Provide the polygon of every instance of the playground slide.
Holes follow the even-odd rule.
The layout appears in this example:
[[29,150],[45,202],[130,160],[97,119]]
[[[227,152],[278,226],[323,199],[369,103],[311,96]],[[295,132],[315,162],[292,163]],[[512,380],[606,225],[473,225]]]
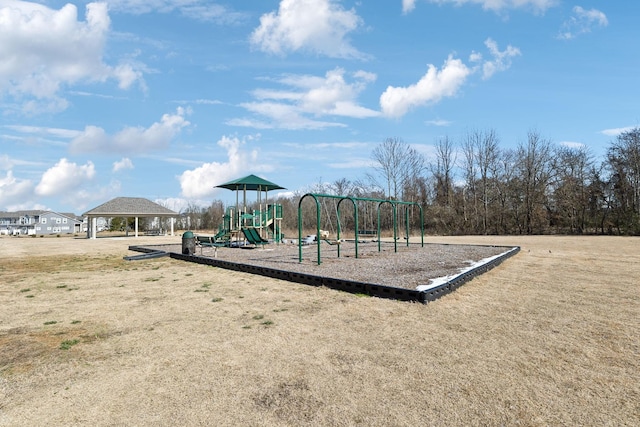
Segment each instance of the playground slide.
[[258,244],[263,245],[269,242],[266,240],[261,237],[256,229],[252,227],[243,227],[242,231],[245,237],[249,243],[254,244]]
[[225,228],[223,228],[214,236],[214,240],[217,241],[221,239],[227,234],[230,232]]

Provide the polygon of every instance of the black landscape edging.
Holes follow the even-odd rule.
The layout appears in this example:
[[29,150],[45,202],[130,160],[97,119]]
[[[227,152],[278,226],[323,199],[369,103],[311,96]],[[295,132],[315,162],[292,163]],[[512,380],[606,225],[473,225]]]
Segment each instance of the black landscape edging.
[[[307,274],[227,261],[195,255],[189,255],[173,252],[166,252],[171,258],[225,269],[268,277],[313,286],[324,286],[331,289],[357,294],[361,294],[383,298],[405,301],[414,301],[424,303],[433,301],[453,291],[475,277],[490,270],[520,251],[520,247],[516,246],[487,263],[460,274],[449,281],[439,286],[423,291],[401,288],[369,283]],[[130,246],[129,250],[148,253],[163,252],[158,250],[139,246]]]
[[513,256],[519,252],[521,248],[518,246],[514,247],[510,247],[510,250],[498,257],[488,262],[463,273],[446,282],[439,286],[423,291],[425,298],[423,302],[426,303],[437,299],[447,294],[452,292],[475,277],[492,269],[500,264],[505,260]]
[[130,246],[127,248],[131,251],[142,252],[142,253],[161,252],[165,252],[167,251],[162,251],[158,249],[153,249],[151,245],[151,247],[147,246],[141,246],[133,245],[135,246]]
[[313,275],[239,263],[235,263],[196,255],[189,255],[171,252],[170,257],[175,259],[207,265],[221,268],[236,271],[268,277],[313,286],[323,286],[331,289],[344,291],[349,293],[362,294],[383,298],[395,299],[405,301],[415,301],[424,302],[421,291],[393,287],[381,285],[334,278]]
[[166,256],[170,256],[168,252],[156,250],[157,251],[154,251],[146,252],[140,255],[131,256],[127,256],[123,257],[124,260],[131,261],[143,260],[157,258]]

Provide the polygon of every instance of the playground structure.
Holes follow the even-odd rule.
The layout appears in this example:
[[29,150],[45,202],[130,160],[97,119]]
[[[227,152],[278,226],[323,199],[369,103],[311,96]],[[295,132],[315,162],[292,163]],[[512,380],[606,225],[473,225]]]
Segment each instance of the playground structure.
[[[299,262],[302,262],[302,248],[303,244],[302,231],[303,218],[302,211],[302,204],[305,198],[310,197],[315,201],[316,209],[316,227],[317,265],[321,264],[321,232],[320,228],[321,222],[321,214],[320,199],[337,199],[336,212],[337,221],[336,242],[340,241],[342,231],[340,209],[342,203],[346,200],[350,201],[353,206],[354,224],[355,257],[358,258],[358,243],[362,234],[359,228],[358,202],[377,203],[377,224],[375,232],[377,236],[378,251],[381,252],[381,209],[383,205],[389,204],[392,209],[394,251],[397,252],[398,232],[397,210],[398,206],[404,207],[405,217],[405,233],[406,245],[409,246],[410,235],[409,218],[409,207],[413,206],[418,208],[420,213],[421,246],[424,247],[424,220],[422,207],[419,203],[386,199],[364,198],[323,194],[307,193],[301,197],[298,206],[298,242]],[[340,246],[338,244],[337,253],[337,257],[341,256]],[[366,234],[370,234],[373,230],[366,230]]]
[[[215,236],[204,244],[210,246],[239,246],[241,242],[248,242],[254,245],[264,245],[270,240],[280,243],[283,237],[282,230],[282,204],[268,203],[268,191],[285,188],[276,184],[253,175],[248,176],[216,186],[218,188],[225,188],[236,192],[236,204],[226,208],[222,221]],[[247,204],[247,191],[256,192],[258,209],[249,210]],[[244,196],[240,205],[240,192]]]
[[[343,232],[341,221],[341,204],[348,200],[353,207],[353,237],[355,244],[355,258],[359,256],[359,243],[362,236],[377,236],[378,251],[381,251],[381,211],[384,205],[389,205],[392,211],[394,252],[397,252],[398,240],[398,207],[404,208],[405,218],[405,234],[406,246],[410,244],[409,208],[414,207],[419,208],[421,245],[424,246],[424,220],[422,206],[415,202],[325,194],[307,193],[300,198],[298,206],[298,234],[299,262],[302,262],[302,245],[309,242],[302,235],[303,222],[302,203],[308,197],[313,198],[316,206],[316,238],[314,242],[317,247],[317,263],[321,265],[321,242],[326,242],[331,245],[337,245],[337,257],[341,256],[340,242]],[[282,242],[282,204],[268,203],[268,191],[284,188],[276,184],[253,175],[248,176],[216,186],[218,188],[225,188],[236,192],[236,204],[225,209],[223,220],[214,236],[196,236],[199,246],[240,246],[247,242],[255,246],[263,246],[271,241],[278,243]],[[325,230],[320,230],[322,210],[320,206],[320,199],[333,199],[336,203],[337,228],[335,240],[329,240]],[[377,223],[375,228],[360,229],[359,206],[362,202],[376,205]],[[249,210],[247,203],[247,191],[256,191],[258,209]],[[242,205],[240,201],[240,193],[242,193]]]
[[[246,191],[266,192],[281,186],[250,176],[243,179],[224,184],[219,187],[236,190],[236,206],[228,208],[217,236],[196,236],[201,246],[214,247],[213,256],[196,255],[193,251],[185,252],[185,236],[183,236],[183,250],[168,251],[164,248],[132,246],[128,248],[144,254],[124,259],[132,260],[147,259],[168,255],[172,258],[291,282],[323,287],[354,293],[406,301],[416,301],[424,303],[435,300],[453,291],[472,278],[494,267],[520,251],[519,247],[490,247],[505,249],[502,253],[494,254],[470,268],[461,268],[459,274],[448,275],[432,279],[425,275],[424,281],[435,281],[431,283],[420,283],[414,288],[386,284],[382,274],[364,278],[352,278],[341,276],[330,262],[320,267],[322,241],[333,245],[331,251],[341,256],[341,242],[349,240],[348,248],[355,247],[355,259],[359,257],[358,243],[364,235],[370,242],[372,236],[377,236],[377,250],[381,252],[382,227],[381,214],[383,208],[391,208],[394,252],[398,252],[398,210],[404,209],[404,235],[406,246],[410,247],[410,209],[417,208],[419,212],[420,230],[420,248],[425,248],[423,207],[414,202],[308,193],[301,197],[298,206],[298,263],[282,262],[269,251],[259,251],[260,254],[269,254],[261,262],[256,255],[233,260],[226,256],[232,253],[238,254],[245,251],[224,251],[220,260],[217,256],[219,246],[233,246],[232,242],[248,242],[258,246],[270,242],[261,235],[271,235],[274,240],[281,241],[282,235],[278,232],[282,218],[282,207],[268,202],[259,195],[258,209],[248,212],[246,201]],[[307,243],[316,245],[318,266],[302,262],[302,227],[303,223],[302,202],[308,198],[314,199],[316,210],[316,236]],[[335,201],[336,229],[336,240],[330,241],[326,233],[320,229],[322,217],[321,201],[331,200]],[[429,268],[429,262],[423,265],[424,255],[411,260],[411,271]],[[346,207],[353,207],[353,227],[346,221],[349,231],[343,232],[343,216],[352,214]],[[387,255],[401,259],[419,248],[416,243],[409,250]],[[372,259],[378,264],[397,265],[396,259],[384,261],[385,254],[380,258]],[[366,223],[369,215],[368,228],[360,228],[360,206]],[[290,248],[295,254],[295,246],[281,245],[278,250],[286,251]],[[240,208],[239,191],[243,192],[243,204]],[[353,246],[350,239],[343,239],[344,235],[353,236]],[[256,179],[263,182],[256,184],[246,179]],[[371,205],[375,206],[375,222],[372,214]],[[358,272],[360,268],[353,265],[349,269]],[[400,276],[405,281],[405,274],[398,275],[394,270],[394,277]],[[328,218],[330,214],[325,202],[324,207]],[[365,250],[364,259],[372,252]]]

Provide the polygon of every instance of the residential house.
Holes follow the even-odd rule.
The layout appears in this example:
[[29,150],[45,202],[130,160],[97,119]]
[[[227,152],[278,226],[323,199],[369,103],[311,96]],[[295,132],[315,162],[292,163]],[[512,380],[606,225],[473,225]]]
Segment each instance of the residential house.
[[28,211],[6,212],[0,212],[0,234],[9,235],[37,235],[60,234],[71,234],[80,233],[86,230],[86,223],[80,218],[73,214],[65,213],[63,214],[51,211],[37,210],[30,210]]

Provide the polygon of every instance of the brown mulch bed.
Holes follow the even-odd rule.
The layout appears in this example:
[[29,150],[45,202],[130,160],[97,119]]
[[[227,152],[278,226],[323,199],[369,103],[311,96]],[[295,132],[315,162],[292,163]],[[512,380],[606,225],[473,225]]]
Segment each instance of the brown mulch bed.
[[[482,264],[482,261],[504,253],[513,248],[504,246],[458,245],[428,243],[423,246],[419,243],[399,242],[396,247],[393,242],[382,242],[379,252],[377,242],[370,241],[358,243],[358,257],[355,256],[355,242],[345,241],[340,243],[340,257],[338,257],[338,246],[321,242],[321,264],[317,264],[318,256],[316,244],[303,246],[301,263],[299,259],[299,247],[295,244],[269,244],[264,247],[226,248],[197,247],[195,255],[219,259],[232,262],[276,269],[281,270],[407,289],[413,289],[421,285],[428,285],[434,280],[455,276],[471,266]],[[169,252],[181,253],[182,245],[162,245],[150,247]]]

